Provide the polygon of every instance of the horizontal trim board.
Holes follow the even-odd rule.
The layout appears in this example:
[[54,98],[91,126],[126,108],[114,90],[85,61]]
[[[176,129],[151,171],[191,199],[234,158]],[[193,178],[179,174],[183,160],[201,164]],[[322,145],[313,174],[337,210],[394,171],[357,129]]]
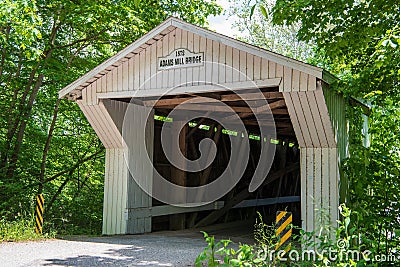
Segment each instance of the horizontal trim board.
[[166,89],[160,89],[156,88],[152,89],[145,89],[133,91],[112,92],[102,93],[97,94],[98,99],[113,98],[145,97],[163,96],[170,95],[175,95],[193,93],[220,92],[224,91],[237,90],[255,89],[259,88],[278,87],[280,85],[282,78],[275,78],[271,79],[268,79],[252,81],[246,81],[230,83],[188,86],[177,87],[170,93],[166,92]]
[[211,210],[216,210],[221,208],[225,205],[223,201],[217,201],[212,203],[201,206],[191,207],[181,207],[169,205],[157,206],[145,208],[138,208],[128,209],[129,216],[129,220],[132,220],[141,218],[154,217],[168,215],[192,212]]
[[[212,210],[216,210],[221,209],[224,205],[224,201],[217,201],[203,206],[191,207],[180,207],[168,205],[159,206],[144,208],[137,208],[129,209],[129,219],[132,220],[140,218],[153,217],[192,212],[199,211]],[[289,203],[293,203],[300,202],[300,196],[285,196],[283,197],[245,200],[233,207],[234,208],[242,208],[260,206],[264,206],[278,204]]]
[[[211,99],[198,96],[191,96],[174,98],[170,99],[148,100],[143,101],[143,106],[157,107],[161,107],[174,105],[178,105],[186,101],[190,101],[190,103],[208,103],[218,101],[226,102],[235,101],[243,101],[260,100],[260,93],[248,93],[238,94],[234,93],[232,94],[222,95],[218,95],[215,99],[219,100],[211,100]],[[283,99],[283,96],[281,92],[262,92],[263,97],[268,100],[273,99]]]
[[264,206],[278,204],[287,203],[291,203],[300,202],[300,196],[285,196],[283,197],[269,198],[259,199],[255,199],[245,200],[233,207],[234,208],[242,208],[249,207]]

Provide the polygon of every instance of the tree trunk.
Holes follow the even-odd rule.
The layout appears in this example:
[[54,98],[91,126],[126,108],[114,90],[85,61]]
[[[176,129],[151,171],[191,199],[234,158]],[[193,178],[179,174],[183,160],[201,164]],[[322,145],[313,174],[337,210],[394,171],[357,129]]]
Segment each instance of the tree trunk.
[[55,127],[57,119],[60,101],[60,99],[57,99],[54,109],[52,121],[49,130],[45,145],[43,151],[41,165],[41,169],[39,177],[39,183],[38,194],[41,194],[43,191],[44,178],[45,174],[46,164],[47,157],[50,146],[51,141]]

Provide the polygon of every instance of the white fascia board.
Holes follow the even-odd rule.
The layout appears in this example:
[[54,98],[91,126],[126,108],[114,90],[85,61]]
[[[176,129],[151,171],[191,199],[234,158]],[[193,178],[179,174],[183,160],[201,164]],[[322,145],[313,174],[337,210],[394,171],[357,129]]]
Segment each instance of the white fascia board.
[[59,91],[59,98],[62,98],[78,87],[80,86],[99,73],[103,71],[111,66],[120,60],[124,58],[130,53],[143,45],[145,45],[148,41],[156,36],[165,30],[169,27],[172,26],[172,22],[173,18],[169,18],[163,23],[156,27],[140,38],[133,43],[122,50],[90,71],[67,86]]

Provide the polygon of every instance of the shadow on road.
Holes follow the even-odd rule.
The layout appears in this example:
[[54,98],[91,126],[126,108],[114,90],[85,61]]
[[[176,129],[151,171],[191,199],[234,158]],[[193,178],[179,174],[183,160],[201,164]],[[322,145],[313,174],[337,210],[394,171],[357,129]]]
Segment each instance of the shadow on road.
[[129,248],[119,249],[111,249],[104,254],[109,254],[109,256],[99,256],[81,255],[74,257],[68,257],[64,259],[47,259],[43,266],[191,266],[190,264],[186,264],[182,262],[182,265],[176,265],[180,263],[175,262],[177,261],[171,262],[162,261],[154,260],[141,260],[140,255],[144,250],[143,248],[134,246],[130,246]]

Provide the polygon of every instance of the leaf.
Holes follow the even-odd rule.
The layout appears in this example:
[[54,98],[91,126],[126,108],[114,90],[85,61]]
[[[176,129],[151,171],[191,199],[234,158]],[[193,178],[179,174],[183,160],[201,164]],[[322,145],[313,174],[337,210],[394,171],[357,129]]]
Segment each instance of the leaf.
[[240,263],[241,262],[237,259],[232,259],[230,263],[233,264],[239,265]]
[[260,9],[265,18],[268,19],[269,15],[268,17],[268,13],[266,9],[263,5],[260,5]]
[[389,44],[392,48],[396,48],[397,47],[397,43],[396,45],[392,40],[389,40]]
[[346,229],[347,229],[350,223],[350,219],[351,218],[347,217],[345,219],[345,225]]
[[251,8],[250,13],[250,18],[252,18],[252,16],[253,16],[256,5],[255,3]]

